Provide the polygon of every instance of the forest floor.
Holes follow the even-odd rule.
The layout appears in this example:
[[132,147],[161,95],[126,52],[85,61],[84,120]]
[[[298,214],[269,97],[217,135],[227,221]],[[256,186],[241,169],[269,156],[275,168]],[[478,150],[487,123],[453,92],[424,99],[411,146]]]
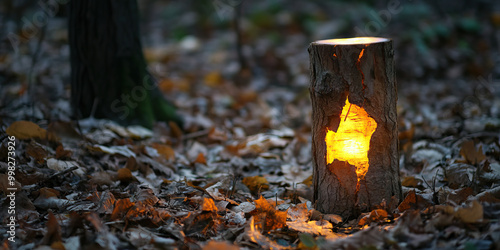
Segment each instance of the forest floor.
[[[278,10],[269,17],[257,4],[243,23],[243,52],[248,68],[242,71],[235,50],[235,35],[220,9],[207,17],[206,10],[177,13],[175,17],[160,17],[176,11],[171,5],[169,13],[158,12],[166,3],[153,2],[150,17],[144,23],[144,49],[151,73],[158,81],[158,87],[178,108],[185,121],[183,130],[172,124],[157,123],[152,130],[137,126],[124,126],[111,121],[89,118],[76,122],[70,120],[69,95],[69,51],[64,18],[53,18],[44,29],[45,36],[33,38],[14,51],[0,55],[1,88],[0,93],[0,148],[1,236],[3,249],[254,249],[262,248],[273,249],[500,249],[500,98],[499,65],[500,23],[497,12],[489,19],[470,18],[454,19],[440,27],[433,13],[415,25],[399,26],[402,17],[395,16],[390,25],[396,33],[380,34],[394,37],[398,83],[398,113],[400,156],[400,175],[404,199],[396,208],[384,206],[351,219],[315,211],[312,194],[311,131],[311,106],[308,93],[309,71],[308,43],[319,37],[331,34],[343,34],[340,28],[355,20],[331,21]],[[10,188],[15,188],[15,233],[10,230]],[[191,31],[198,24],[193,17],[201,23],[206,18],[216,19],[218,24]],[[320,15],[320,7],[305,5],[301,11]],[[9,167],[15,164],[14,176]],[[11,186],[9,175],[16,179]],[[312,22],[317,28],[308,28]]]

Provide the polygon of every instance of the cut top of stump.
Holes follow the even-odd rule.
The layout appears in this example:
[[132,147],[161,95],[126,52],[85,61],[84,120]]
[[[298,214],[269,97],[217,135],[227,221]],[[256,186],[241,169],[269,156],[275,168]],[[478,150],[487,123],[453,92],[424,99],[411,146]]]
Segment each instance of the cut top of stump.
[[314,44],[335,45],[348,45],[369,44],[386,42],[390,41],[390,39],[377,37],[357,37],[353,38],[344,38],[334,39],[320,40],[312,43]]

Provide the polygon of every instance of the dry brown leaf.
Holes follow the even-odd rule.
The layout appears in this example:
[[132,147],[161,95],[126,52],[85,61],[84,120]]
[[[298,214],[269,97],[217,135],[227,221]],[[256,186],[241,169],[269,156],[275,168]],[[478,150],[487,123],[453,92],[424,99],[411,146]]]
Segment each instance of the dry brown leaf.
[[283,228],[286,224],[287,212],[283,211],[276,210],[274,204],[265,199],[261,196],[259,199],[254,201],[256,208],[252,213],[254,215],[256,223],[262,226],[262,229],[266,232],[277,229]]
[[47,135],[47,131],[45,129],[41,128],[36,124],[32,122],[28,121],[15,121],[17,122],[13,122],[6,130],[6,133],[10,136],[14,136],[18,139],[23,140],[34,138],[46,139]]
[[106,172],[102,171],[103,172],[97,172],[93,173],[91,177],[90,182],[93,185],[99,185],[97,186],[107,185],[109,186],[114,183],[113,182],[111,176],[111,175]]
[[236,250],[240,249],[239,247],[234,245],[227,242],[223,242],[212,240],[202,248],[202,250]]
[[413,176],[407,176],[403,178],[401,185],[407,187],[411,187],[416,188],[420,186],[422,182],[422,180],[418,179]]
[[261,191],[264,190],[264,191],[269,189],[269,184],[266,178],[261,176],[250,176],[252,177],[247,177],[243,178],[242,182],[249,188],[252,193],[253,194],[257,194]]
[[200,152],[197,157],[194,161],[193,163],[198,163],[206,165],[207,163],[207,161],[203,153]]
[[132,174],[131,170],[127,168],[122,168],[117,171],[117,180],[123,182],[127,183],[130,182],[137,180]]
[[372,222],[381,222],[385,220],[388,216],[388,214],[385,210],[381,209],[374,209],[376,210],[372,210],[369,214],[365,216],[358,222],[358,226],[362,226],[370,224]]
[[56,218],[53,213],[49,210],[48,219],[48,220],[46,224],[47,230],[42,241],[42,245],[50,245],[55,242],[60,241],[62,240],[61,233],[61,229],[59,224]]
[[455,213],[455,217],[459,218],[462,221],[466,223],[473,223],[480,222],[483,218],[483,207],[478,201],[474,200],[471,205],[472,206],[458,208],[456,212]]
[[215,87],[219,86],[223,83],[224,79],[223,79],[221,74],[217,71],[213,71],[215,72],[210,72],[209,74],[205,75],[204,80],[205,85],[209,86],[210,87]]
[[43,164],[45,161],[45,159],[48,155],[47,151],[41,146],[37,143],[33,141],[31,141],[26,147],[26,153],[32,157],[38,162],[36,163]]
[[462,145],[461,150],[460,148],[460,153],[466,160],[468,162],[471,164],[475,165],[477,164],[486,158],[484,154],[483,155],[482,145],[478,145],[480,146],[478,147],[473,143],[475,142],[471,140],[469,141],[465,141]]
[[43,198],[47,198],[56,197],[56,199],[59,195],[59,191],[56,190],[51,188],[44,187],[39,190],[39,197]]
[[168,124],[171,130],[171,135],[176,138],[181,138],[183,134],[182,130],[175,122],[169,121]]
[[175,152],[170,146],[162,144],[157,143],[154,143],[150,146],[154,148],[155,148],[160,155],[167,160],[175,160]]
[[208,135],[207,137],[213,142],[224,142],[228,140],[228,134],[224,131],[215,127],[212,127],[209,131]]
[[451,215],[465,223],[474,223],[481,222],[483,218],[484,211],[483,210],[483,206],[476,200],[474,200],[469,206],[463,207],[455,207],[447,205],[446,206],[442,205],[436,206],[435,208],[446,213]]
[[61,160],[65,160],[70,158],[72,154],[72,151],[66,150],[64,148],[62,144],[60,144],[56,149],[56,159]]
[[297,205],[289,207],[287,211],[287,218],[291,220],[292,221],[306,221],[309,219],[310,215],[308,208],[306,203],[302,203]]
[[312,185],[312,175],[310,176],[304,180],[303,179],[302,184],[307,185],[305,186],[311,187]]
[[409,209],[423,209],[432,204],[420,195],[416,194],[415,190],[410,190],[405,198],[398,207],[399,212],[402,212]]
[[50,246],[52,249],[53,250],[64,250],[66,249],[63,243],[61,242],[63,241],[57,241],[53,242]]

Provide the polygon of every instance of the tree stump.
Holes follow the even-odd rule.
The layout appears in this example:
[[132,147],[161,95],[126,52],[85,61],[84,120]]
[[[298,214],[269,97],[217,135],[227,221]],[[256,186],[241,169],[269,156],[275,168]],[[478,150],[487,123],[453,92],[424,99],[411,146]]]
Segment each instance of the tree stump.
[[367,38],[358,38],[323,40],[311,43],[309,47],[311,77],[310,94],[312,105],[312,143],[314,198],[316,209],[324,213],[335,213],[345,218],[356,216],[361,212],[373,209],[382,203],[397,205],[402,199],[401,183],[399,177],[397,111],[396,112],[397,94],[393,57],[392,41],[384,38]]

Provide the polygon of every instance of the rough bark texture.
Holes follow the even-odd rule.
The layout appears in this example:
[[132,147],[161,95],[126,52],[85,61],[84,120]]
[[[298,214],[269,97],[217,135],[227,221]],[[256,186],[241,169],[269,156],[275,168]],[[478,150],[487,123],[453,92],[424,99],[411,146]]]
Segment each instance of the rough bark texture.
[[165,100],[147,70],[147,65],[143,55],[139,32],[139,21],[138,8],[136,0],[125,0],[121,1],[107,0],[72,0],[69,4],[69,38],[71,57],[71,102],[73,110],[77,119],[91,116],[112,119],[127,124],[134,123],[151,127],[154,120],[175,121],[180,124],[182,120],[176,115],[174,107]]
[[[373,209],[383,201],[397,205],[402,198],[401,185],[399,177],[397,111],[396,113],[397,93],[393,57],[392,41],[387,41],[366,45],[362,44],[350,45],[337,45],[312,43],[309,47],[311,77],[310,94],[312,105],[312,141],[314,197],[317,209],[322,212],[339,214],[345,218],[355,216],[361,212]],[[325,140],[326,128],[336,131],[340,122],[340,115],[348,95],[350,103],[363,107],[368,114],[376,121],[377,127],[371,138],[368,155],[369,161],[369,168],[364,178],[358,182],[355,167],[346,162],[335,160],[331,165],[326,163],[326,145]],[[359,57],[363,49],[363,56]]]

